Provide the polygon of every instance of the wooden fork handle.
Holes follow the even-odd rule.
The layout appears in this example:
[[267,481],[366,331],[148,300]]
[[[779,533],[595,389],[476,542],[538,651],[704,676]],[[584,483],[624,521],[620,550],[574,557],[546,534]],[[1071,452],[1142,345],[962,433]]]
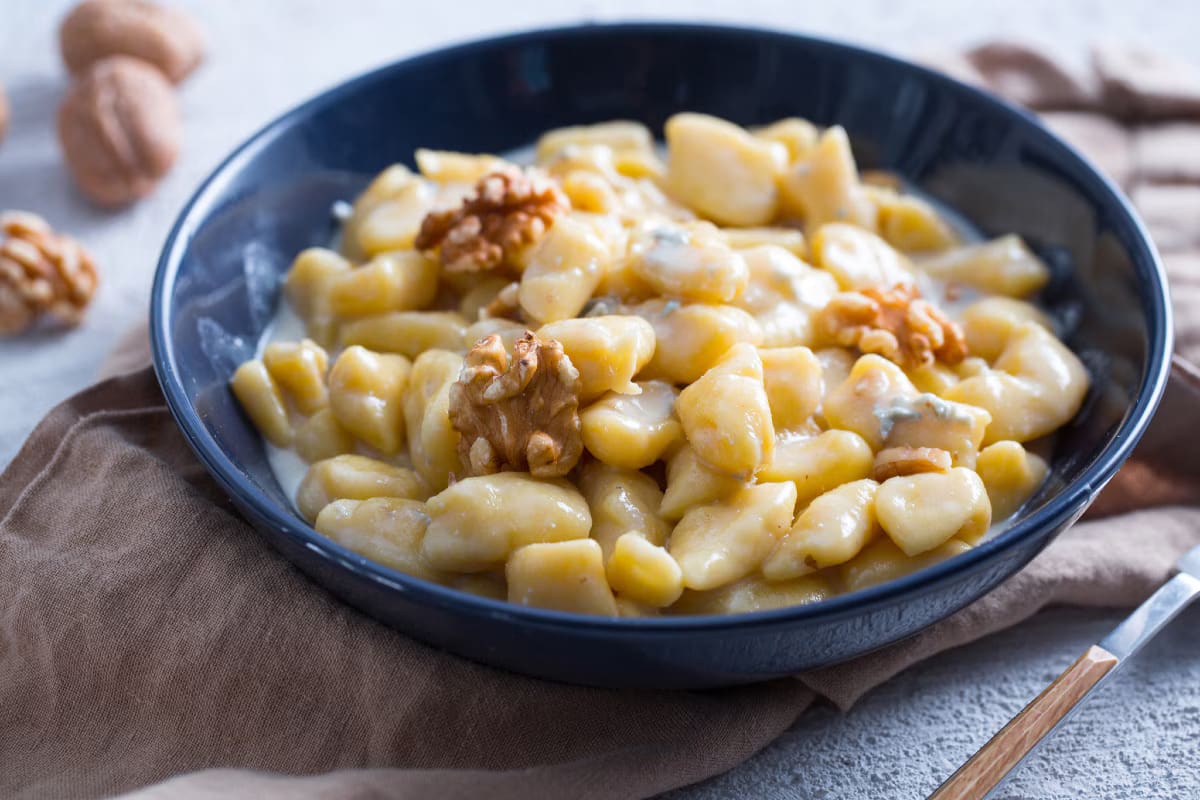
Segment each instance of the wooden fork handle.
[[929,800],[980,800],[1003,779],[1072,709],[1118,662],[1117,658],[1102,647],[1093,645],[1038,696],[992,738],[930,796]]

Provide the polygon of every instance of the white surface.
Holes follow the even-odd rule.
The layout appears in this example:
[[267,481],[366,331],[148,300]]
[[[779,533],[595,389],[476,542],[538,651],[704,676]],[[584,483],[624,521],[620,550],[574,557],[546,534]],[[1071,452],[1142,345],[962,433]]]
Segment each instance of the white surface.
[[[653,4],[622,0],[548,4],[534,0],[415,3],[390,0],[274,0],[189,2],[210,36],[210,59],[181,90],[187,137],[183,159],[151,199],[120,213],[91,210],[73,191],[59,160],[52,121],[65,81],[55,42],[56,21],[70,4],[64,0],[0,0],[0,75],[14,108],[9,138],[0,144],[0,206],[33,210],[85,241],[102,266],[103,286],[85,324],[76,331],[0,342],[0,464],[7,464],[32,426],[50,407],[86,384],[121,332],[146,314],[149,284],[159,248],[178,209],[196,184],[231,148],[280,111],[353,73],[442,43],[547,24],[640,17],[732,21],[823,34],[906,52],[949,49],[996,36],[1014,36],[1053,45],[1069,59],[1082,63],[1088,41],[1131,37],[1180,56],[1198,59],[1194,43],[1200,15],[1194,0],[1164,0],[1150,6],[1130,0],[989,0],[898,3],[893,0],[840,0],[834,2],[675,0]],[[792,733],[730,774],[679,793],[680,798],[772,797],[922,797],[1121,615],[1107,612],[1058,611],[910,670],[870,695],[846,716],[825,708],[805,715]],[[1185,615],[1124,675],[1021,771],[1000,797],[1194,798],[1200,795],[1200,612]]]

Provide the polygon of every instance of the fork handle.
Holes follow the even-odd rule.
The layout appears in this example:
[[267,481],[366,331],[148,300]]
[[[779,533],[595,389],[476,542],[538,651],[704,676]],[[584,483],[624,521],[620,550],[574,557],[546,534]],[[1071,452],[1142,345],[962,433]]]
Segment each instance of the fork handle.
[[1100,646],[1093,645],[965,763],[930,796],[928,800],[978,800],[998,785],[1009,772],[1027,755],[1118,662],[1118,658]]

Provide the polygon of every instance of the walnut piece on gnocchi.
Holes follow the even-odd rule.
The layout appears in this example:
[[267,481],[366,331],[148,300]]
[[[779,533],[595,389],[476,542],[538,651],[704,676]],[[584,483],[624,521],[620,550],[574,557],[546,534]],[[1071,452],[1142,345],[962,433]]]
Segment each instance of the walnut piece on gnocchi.
[[299,252],[283,281],[284,306],[259,347],[230,377],[231,392],[261,435],[282,487],[319,534],[365,558],[419,579],[516,605],[608,617],[743,613],[806,604],[899,578],[965,552],[1027,507],[1048,479],[1048,437],[1074,419],[1091,388],[1089,370],[1059,337],[1068,326],[1036,302],[1052,271],[1016,233],[985,240],[892,172],[859,168],[848,131],[793,117],[750,128],[695,112],[669,118],[660,145],[639,121],[619,120],[547,131],[527,157],[419,148],[412,168],[397,163],[382,171],[348,207],[336,246]]

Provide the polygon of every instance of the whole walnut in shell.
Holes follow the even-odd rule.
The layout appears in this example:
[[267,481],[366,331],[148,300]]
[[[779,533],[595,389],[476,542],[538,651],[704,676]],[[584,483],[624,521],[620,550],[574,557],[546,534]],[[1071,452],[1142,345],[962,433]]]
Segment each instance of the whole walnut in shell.
[[101,59],[116,55],[132,56],[154,65],[173,83],[179,83],[200,64],[204,56],[204,40],[199,28],[185,12],[143,0],[83,0],[62,22],[59,34],[62,57],[69,71],[78,76]]
[[112,207],[124,205],[149,193],[173,164],[178,154],[182,128],[178,105],[171,85],[156,68],[137,59],[125,56],[114,56],[95,63],[66,93],[58,117],[58,133],[68,169],[82,191],[98,205]]

